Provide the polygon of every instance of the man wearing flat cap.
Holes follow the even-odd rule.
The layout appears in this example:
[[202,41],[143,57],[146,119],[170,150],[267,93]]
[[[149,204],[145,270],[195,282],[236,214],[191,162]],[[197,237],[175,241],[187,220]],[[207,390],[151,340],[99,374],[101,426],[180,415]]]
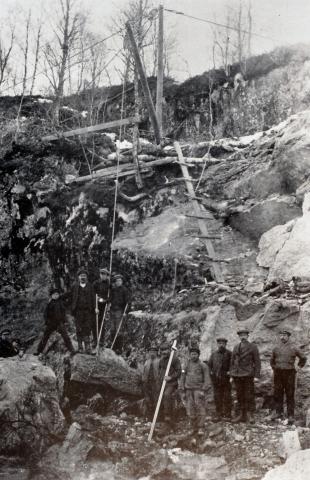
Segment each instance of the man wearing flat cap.
[[220,336],[217,340],[217,350],[211,354],[208,362],[214,393],[214,400],[216,408],[216,422],[222,419],[231,420],[231,409],[232,403],[231,392],[230,373],[231,351],[226,348],[227,343],[227,339]]
[[85,268],[81,268],[78,272],[78,281],[73,286],[69,295],[71,303],[71,312],[75,319],[77,341],[78,343],[78,349],[80,353],[86,352],[87,354],[91,353],[91,333],[94,325],[95,307],[95,296],[92,284],[88,280],[88,274]]
[[169,375],[165,377],[166,370],[170,355],[171,349],[171,345],[165,342],[160,345],[160,358],[156,359],[154,363],[155,379],[157,394],[158,395],[160,391],[164,378],[166,379],[166,385],[163,396],[162,403],[162,409],[165,421],[169,424],[173,419],[175,394],[177,391],[178,385],[178,381],[181,375],[181,364],[179,359],[175,353],[170,368]]
[[[111,334],[112,342],[114,338],[124,314],[125,309],[127,304],[127,313],[130,309],[130,294],[128,289],[124,286],[123,281],[123,277],[120,273],[113,276],[113,281],[111,291],[110,321],[111,327]],[[114,350],[117,352],[121,352],[123,347],[123,333],[121,330],[118,334],[118,337],[114,345]]]
[[[98,311],[95,312],[98,316],[98,332],[100,332],[103,320],[104,313],[106,310],[106,306],[109,300],[110,294],[110,273],[108,269],[101,267],[99,271],[100,278],[93,283],[93,287],[95,295],[97,295],[97,301],[96,305],[98,306]],[[93,333],[94,339],[97,335],[96,321],[93,329]],[[102,331],[101,338],[103,341],[104,337],[104,331]],[[96,342],[97,344],[97,337]]]
[[60,295],[61,291],[57,288],[52,287],[50,290],[50,299],[46,307],[44,312],[45,328],[43,335],[38,345],[36,355],[43,353],[45,347],[52,333],[57,332],[61,335],[65,345],[72,355],[75,353],[71,340],[67,332],[66,325],[66,311],[62,299]]
[[208,365],[199,359],[200,353],[199,347],[191,346],[189,350],[190,354],[190,358],[182,370],[182,375],[179,389],[185,393],[185,397],[186,411],[189,418],[193,434],[198,433],[199,436],[205,434],[204,427],[206,416],[206,392],[210,389],[211,383]]
[[237,331],[240,341],[234,348],[232,354],[230,368],[230,374],[234,381],[235,387],[236,389],[239,413],[233,422],[240,422],[238,421],[254,423],[253,409],[254,405],[254,378],[259,378],[261,365],[259,353],[257,346],[248,340],[249,332],[246,328],[242,328]]
[[1,331],[0,338],[0,357],[2,358],[6,358],[11,357],[17,355],[17,353],[15,350],[11,341],[11,331],[8,329],[4,329]]
[[307,359],[303,352],[295,345],[290,341],[291,333],[289,330],[283,330],[279,332],[280,341],[274,348],[272,352],[270,363],[274,373],[274,395],[275,411],[272,416],[273,420],[283,417],[283,413],[284,393],[286,397],[288,424],[294,424],[295,392],[295,385],[296,367],[295,369],[296,360],[299,359],[297,367],[302,368],[305,364]]

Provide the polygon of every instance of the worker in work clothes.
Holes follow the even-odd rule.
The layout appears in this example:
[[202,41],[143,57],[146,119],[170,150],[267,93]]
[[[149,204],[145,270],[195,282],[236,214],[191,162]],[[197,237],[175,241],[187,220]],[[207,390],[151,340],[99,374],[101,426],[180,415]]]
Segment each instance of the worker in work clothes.
[[45,328],[42,339],[38,345],[36,355],[38,355],[42,353],[52,333],[57,332],[62,336],[64,342],[67,349],[73,354],[75,353],[72,343],[69,336],[65,325],[66,317],[66,312],[65,307],[61,298],[60,297],[60,291],[56,288],[52,288],[50,292],[51,297],[46,307],[44,314],[45,324]]
[[[110,322],[111,326],[111,343],[114,339],[124,315],[125,309],[127,304],[127,313],[130,308],[130,295],[129,291],[123,284],[123,279],[122,275],[118,274],[113,277],[113,282],[111,290]],[[117,338],[114,344],[114,350],[117,352],[121,352],[123,348],[123,332],[120,330],[118,333]]]
[[5,358],[12,357],[18,354],[14,348],[14,346],[11,340],[11,332],[9,329],[5,329],[1,331],[0,338],[0,356],[1,358]]
[[165,377],[168,362],[170,355],[170,348],[169,344],[164,342],[160,348],[160,358],[156,360],[154,365],[155,373],[156,388],[159,395],[164,378],[166,380],[166,384],[162,400],[162,409],[165,422],[170,423],[173,419],[173,411],[175,395],[177,391],[178,387],[178,381],[181,376],[182,371],[181,364],[179,359],[175,354],[170,367],[169,374]]
[[280,341],[275,347],[272,352],[270,363],[274,373],[274,393],[275,411],[271,417],[273,420],[283,417],[283,413],[284,393],[286,396],[288,423],[290,424],[294,424],[295,392],[295,380],[296,372],[295,365],[297,358],[299,359],[297,368],[302,368],[305,364],[307,359],[303,352],[290,341],[291,332],[287,330],[284,330],[279,333]]
[[85,352],[89,354],[91,353],[91,333],[94,325],[95,305],[95,296],[92,284],[88,280],[88,272],[83,268],[78,271],[78,282],[74,284],[70,292],[71,310],[73,317],[74,315],[76,329],[76,333],[78,345],[78,349],[81,353]]
[[158,389],[156,385],[156,368],[158,371],[158,347],[155,345],[151,345],[148,352],[148,357],[143,367],[142,376],[142,384],[144,395],[144,399],[145,413],[148,418],[152,419],[156,407],[156,403],[158,399]]
[[204,427],[206,416],[206,393],[210,388],[211,384],[208,365],[199,359],[200,351],[198,347],[190,347],[190,358],[182,371],[180,386],[180,390],[185,393],[185,401],[187,414],[189,418],[193,434],[198,433],[198,435],[204,435]]
[[226,348],[227,344],[227,339],[221,337],[217,339],[217,350],[211,354],[208,363],[210,371],[210,375],[213,387],[215,407],[216,407],[216,414],[215,421],[219,421],[222,419],[227,420],[231,419],[231,411],[232,403],[231,390],[230,373],[231,351]]
[[[96,314],[98,317],[98,332],[99,334],[104,319],[103,319],[106,309],[107,304],[109,300],[110,288],[110,272],[106,268],[102,267],[99,270],[100,278],[93,283],[93,287],[95,295],[97,295],[97,304],[98,310],[97,308]],[[97,326],[95,321],[95,325],[93,329],[93,335],[97,345]],[[104,335],[103,326],[102,328],[101,339],[104,339]]]
[[248,341],[249,333],[248,329],[240,329],[237,333],[241,341],[234,347],[231,358],[230,373],[231,377],[233,378],[236,390],[239,410],[239,414],[234,418],[233,423],[241,422],[239,421],[254,423],[255,420],[253,415],[254,391],[254,378],[259,378],[261,366],[259,352],[256,345]]

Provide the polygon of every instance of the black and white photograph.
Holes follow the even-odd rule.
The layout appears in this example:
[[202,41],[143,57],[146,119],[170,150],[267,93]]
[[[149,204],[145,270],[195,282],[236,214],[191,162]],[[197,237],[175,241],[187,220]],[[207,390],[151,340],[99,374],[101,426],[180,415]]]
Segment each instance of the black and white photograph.
[[310,480],[310,0],[0,0],[0,480]]

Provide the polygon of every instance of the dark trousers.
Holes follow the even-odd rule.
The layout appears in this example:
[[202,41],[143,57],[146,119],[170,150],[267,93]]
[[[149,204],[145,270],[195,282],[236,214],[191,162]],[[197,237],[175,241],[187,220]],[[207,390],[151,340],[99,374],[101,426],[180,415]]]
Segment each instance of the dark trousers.
[[[103,319],[105,310],[106,303],[101,303],[99,304],[98,323],[98,335],[100,335],[100,331],[101,329],[100,343],[103,344],[105,336],[105,326],[106,318],[107,314]],[[93,339],[97,344],[97,323],[96,316],[94,319],[92,329]]]
[[254,377],[245,376],[247,377],[234,377],[234,381],[236,389],[237,398],[240,414],[245,415],[249,412],[253,412],[254,397],[255,393],[254,388]]
[[171,419],[173,418],[174,410],[175,398],[175,394],[177,390],[177,384],[175,383],[167,383],[164,392],[162,401],[163,413],[165,417],[169,417]]
[[85,346],[85,350],[90,350],[90,338],[93,326],[93,315],[91,311],[85,310],[78,310],[74,313],[76,329],[76,333],[79,349],[83,349],[82,348],[83,341]]
[[58,325],[46,325],[45,330],[43,334],[43,336],[38,346],[37,353],[42,353],[52,333],[56,331],[62,336],[64,342],[67,349],[71,352],[74,350],[71,341],[64,324],[60,324]]
[[274,369],[274,397],[276,412],[279,414],[283,414],[284,393],[286,397],[287,409],[287,413],[289,417],[294,416],[295,400],[295,378],[296,374],[295,370],[291,369]]
[[221,416],[230,417],[231,415],[232,400],[231,393],[231,385],[229,380],[224,382],[213,382],[214,401],[215,403],[217,416]]

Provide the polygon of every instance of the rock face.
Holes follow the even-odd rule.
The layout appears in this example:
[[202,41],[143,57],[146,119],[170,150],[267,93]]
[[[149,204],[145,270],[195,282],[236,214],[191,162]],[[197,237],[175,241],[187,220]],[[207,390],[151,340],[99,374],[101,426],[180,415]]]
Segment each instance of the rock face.
[[32,451],[39,451],[50,443],[64,430],[64,418],[59,406],[55,373],[48,367],[41,364],[35,356],[27,355],[22,359],[17,358],[7,359],[0,359],[0,407],[1,417],[0,448],[2,452],[19,452],[22,456]]
[[297,452],[291,455],[287,460],[285,464],[275,468],[269,472],[264,476],[262,480],[293,480],[291,479],[300,480],[308,480],[310,477],[310,449],[306,449]]
[[260,252],[257,259],[260,266],[269,267],[268,281],[277,281],[280,279],[290,281],[294,275],[303,278],[308,278],[310,269],[310,246],[308,241],[310,233],[310,213],[309,209],[310,195],[308,192],[305,196],[303,207],[303,216],[280,227],[275,227],[263,235],[260,241],[259,246]]
[[106,385],[121,393],[137,396],[142,396],[141,380],[141,376],[140,372],[129,367],[125,360],[121,357],[117,355],[110,349],[105,349],[100,351],[99,357],[87,355],[79,354],[74,357],[71,368],[71,381],[79,382],[83,384],[98,385],[102,387]]

